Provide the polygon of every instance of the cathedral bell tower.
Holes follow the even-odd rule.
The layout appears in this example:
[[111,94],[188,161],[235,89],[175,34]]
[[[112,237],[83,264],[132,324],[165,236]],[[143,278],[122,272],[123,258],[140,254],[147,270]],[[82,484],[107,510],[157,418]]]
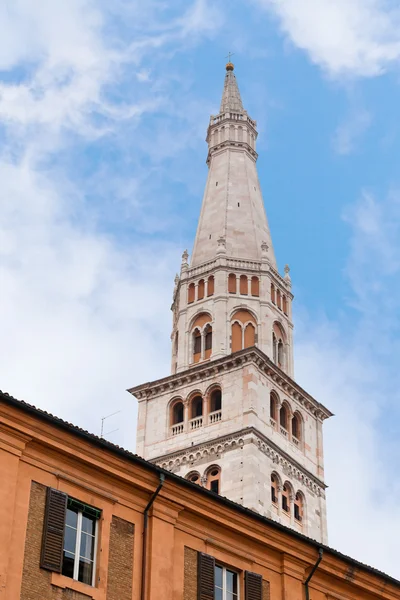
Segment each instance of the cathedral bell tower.
[[173,296],[172,375],[128,390],[138,399],[139,407],[137,438],[137,453],[147,459],[228,498],[322,542],[327,542],[322,423],[332,414],[294,381],[291,307],[293,299],[289,269],[286,265],[283,277],[278,272],[256,168],[257,123],[244,110],[232,63],[227,66],[219,115],[211,116],[207,134],[209,171],[191,261],[187,252],[183,253],[180,274],[176,276]]

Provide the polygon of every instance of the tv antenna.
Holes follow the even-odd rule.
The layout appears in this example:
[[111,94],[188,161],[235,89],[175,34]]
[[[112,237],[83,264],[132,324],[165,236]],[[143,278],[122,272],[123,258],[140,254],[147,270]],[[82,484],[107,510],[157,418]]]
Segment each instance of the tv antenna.
[[101,418],[101,433],[100,438],[103,439],[104,437],[104,435],[110,435],[110,434],[115,432],[118,431],[119,428],[117,428],[104,434],[104,421],[109,418],[117,414],[121,413],[121,410],[120,410]]

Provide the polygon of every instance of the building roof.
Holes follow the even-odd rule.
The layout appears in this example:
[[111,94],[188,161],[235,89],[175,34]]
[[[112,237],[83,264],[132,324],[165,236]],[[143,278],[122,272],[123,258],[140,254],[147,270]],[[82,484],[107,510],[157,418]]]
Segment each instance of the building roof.
[[204,488],[162,468],[121,447],[49,413],[21,400],[15,398],[9,394],[0,390],[0,401],[5,403],[61,429],[86,440],[96,446],[109,451],[131,462],[139,465],[158,475],[162,474],[167,478],[179,484],[192,489],[194,493],[207,495],[215,501],[224,504],[232,509],[259,521],[275,529],[282,531],[311,545],[317,549],[321,549],[356,567],[380,577],[394,585],[400,587],[400,581],[375,568],[360,562],[330,547],[316,541],[271,519]]

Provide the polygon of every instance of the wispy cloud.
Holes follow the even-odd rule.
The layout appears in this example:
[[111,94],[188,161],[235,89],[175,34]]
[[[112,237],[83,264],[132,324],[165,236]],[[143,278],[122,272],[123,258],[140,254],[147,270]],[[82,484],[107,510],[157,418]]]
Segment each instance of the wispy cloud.
[[254,0],[258,5],[267,10],[276,17],[283,32],[294,45],[307,53],[312,61],[322,67],[328,74],[336,77],[345,76],[376,76],[397,65],[400,55],[400,11],[397,3],[384,0]]

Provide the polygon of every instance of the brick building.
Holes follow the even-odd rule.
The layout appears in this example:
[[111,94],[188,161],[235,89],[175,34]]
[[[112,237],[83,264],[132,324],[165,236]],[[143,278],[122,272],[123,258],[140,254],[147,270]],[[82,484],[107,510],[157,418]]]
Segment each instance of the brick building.
[[0,393],[0,585],[0,598],[12,600],[300,600],[304,598],[314,600],[400,600],[400,582],[276,522],[155,465],[102,439],[5,394]]

